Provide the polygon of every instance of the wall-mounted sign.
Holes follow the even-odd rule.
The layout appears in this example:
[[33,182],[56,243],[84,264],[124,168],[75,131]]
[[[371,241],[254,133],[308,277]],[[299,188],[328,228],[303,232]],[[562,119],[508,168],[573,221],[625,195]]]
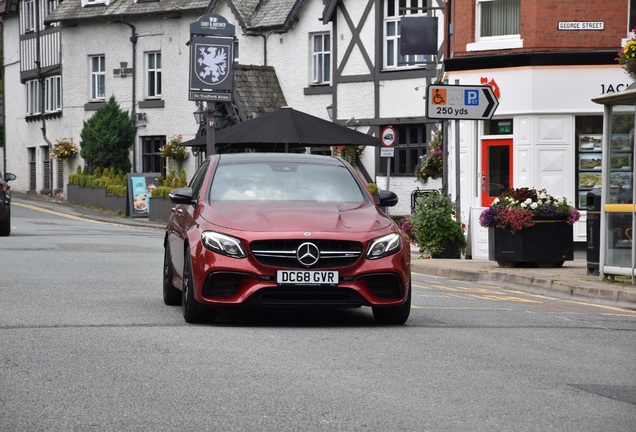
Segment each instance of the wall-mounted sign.
[[558,30],[604,30],[604,22],[558,22]]

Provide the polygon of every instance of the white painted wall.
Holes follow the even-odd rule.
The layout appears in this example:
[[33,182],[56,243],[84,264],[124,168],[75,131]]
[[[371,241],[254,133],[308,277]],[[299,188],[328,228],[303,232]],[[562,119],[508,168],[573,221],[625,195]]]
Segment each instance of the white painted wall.
[[[603,106],[592,103],[591,99],[610,89],[625,89],[629,83],[622,69],[617,65],[612,66],[545,68],[517,68],[449,73],[449,83],[455,83],[456,78],[464,85],[479,85],[481,76],[496,80],[501,92],[500,104],[493,118],[512,118],[514,122],[512,137],[514,149],[513,164],[513,183],[515,187],[528,187],[545,188],[553,195],[566,197],[572,203],[576,202],[576,155],[575,115],[603,114]],[[481,206],[481,195],[478,191],[481,166],[480,144],[483,137],[482,121],[460,121],[461,181],[461,195],[462,219],[467,208]],[[455,194],[454,131],[454,122],[450,121],[450,139],[449,173],[451,194]],[[575,241],[586,241],[586,217],[583,211],[582,218],[574,227]]]

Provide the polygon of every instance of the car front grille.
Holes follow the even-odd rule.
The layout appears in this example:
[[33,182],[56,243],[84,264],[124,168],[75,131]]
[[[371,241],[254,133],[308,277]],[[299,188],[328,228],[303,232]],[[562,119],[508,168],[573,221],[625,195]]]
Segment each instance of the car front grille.
[[342,288],[327,288],[305,287],[295,286],[297,287],[275,287],[262,289],[252,295],[246,303],[256,305],[326,305],[338,307],[356,307],[368,304],[362,296],[352,289]]
[[[349,266],[354,264],[360,257],[363,251],[363,246],[361,242],[333,240],[303,240],[263,240],[255,241],[250,244],[250,248],[252,253],[258,262],[264,265],[279,268],[311,268],[330,269]],[[298,246],[308,242],[312,243],[317,246],[320,252],[320,258],[317,263],[310,267],[305,266],[298,262],[296,257]]]

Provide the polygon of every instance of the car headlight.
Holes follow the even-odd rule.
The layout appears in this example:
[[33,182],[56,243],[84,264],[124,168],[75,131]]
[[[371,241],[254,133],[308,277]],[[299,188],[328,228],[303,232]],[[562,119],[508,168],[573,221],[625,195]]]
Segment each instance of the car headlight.
[[219,233],[210,231],[206,231],[202,233],[202,245],[213,252],[234,258],[244,258],[247,256],[243,248],[239,239]]
[[398,252],[402,247],[402,241],[400,235],[397,233],[393,233],[377,238],[371,241],[366,254],[366,259],[376,259],[388,256]]

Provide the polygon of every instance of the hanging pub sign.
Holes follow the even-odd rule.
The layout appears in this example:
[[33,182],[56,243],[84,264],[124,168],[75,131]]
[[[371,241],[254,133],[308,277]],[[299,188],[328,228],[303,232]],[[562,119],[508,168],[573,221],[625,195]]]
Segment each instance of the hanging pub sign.
[[190,100],[197,101],[221,101],[226,102],[231,101],[233,82],[233,38],[219,37],[193,37],[190,46]]
[[208,14],[200,17],[197,21],[190,24],[190,67],[189,90],[189,100],[198,101],[228,102],[232,101],[233,77],[233,65],[234,25],[228,23],[224,17],[212,14]]

